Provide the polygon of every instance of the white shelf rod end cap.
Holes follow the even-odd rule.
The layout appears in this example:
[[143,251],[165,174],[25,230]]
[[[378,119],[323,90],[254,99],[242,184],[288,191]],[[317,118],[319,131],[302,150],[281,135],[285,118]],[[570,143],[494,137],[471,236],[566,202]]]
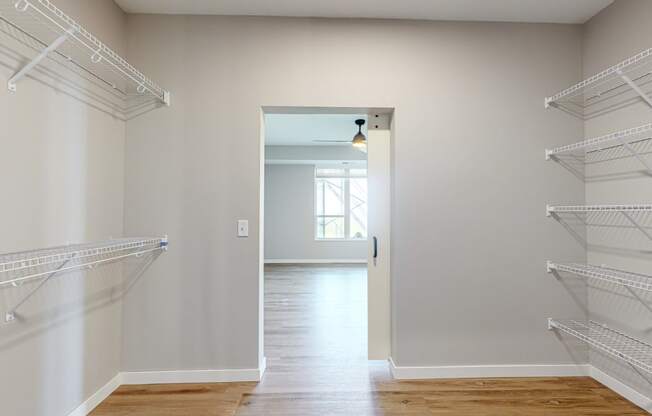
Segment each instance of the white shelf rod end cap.
[[555,268],[555,264],[551,261],[547,261],[547,263],[546,267],[547,273],[552,273]]
[[15,321],[16,317],[14,312],[7,312],[5,315],[5,322],[7,322],[7,323]]
[[164,100],[165,105],[169,107],[171,104],[171,95],[169,91],[164,91],[164,97],[163,102]]
[[548,318],[548,330],[553,330],[557,327],[556,326],[553,319],[552,318]]

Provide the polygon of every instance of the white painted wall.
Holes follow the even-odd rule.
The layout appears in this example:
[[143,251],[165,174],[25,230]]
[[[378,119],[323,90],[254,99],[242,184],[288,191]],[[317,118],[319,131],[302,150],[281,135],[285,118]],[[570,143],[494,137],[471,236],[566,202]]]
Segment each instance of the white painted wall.
[[266,165],[265,170],[265,259],[272,263],[281,260],[301,260],[305,261],[316,260],[366,260],[367,254],[367,241],[321,241],[315,240],[314,208],[314,165]]
[[[123,235],[123,219],[125,124],[66,93],[62,79],[42,76],[42,67],[34,73],[39,80],[25,79],[20,82],[17,93],[9,94],[3,84],[19,66],[16,60],[25,49],[0,33],[0,160],[0,230],[0,253],[80,242],[94,241]],[[22,320],[9,325],[0,324],[0,413],[4,415],[37,416],[65,416],[117,374],[120,369],[121,339],[121,302],[118,294],[122,280],[121,265],[109,265],[88,272],[66,273],[45,286],[18,311]],[[118,52],[126,53],[126,16],[111,0],[58,0],[56,5],[78,19]],[[34,286],[29,284],[18,288],[0,288],[0,311],[2,315]],[[80,81],[57,68],[56,73],[64,75],[66,80]]]
[[[581,79],[581,27],[558,25],[442,23],[436,22],[133,15],[128,17],[129,55],[136,65],[151,69],[151,75],[174,92],[174,105],[127,123],[125,230],[132,235],[166,231],[174,243],[166,257],[151,268],[125,302],[124,370],[255,368],[259,363],[260,320],[259,233],[261,150],[259,139],[261,105],[293,106],[396,107],[393,150],[392,253],[393,359],[401,366],[536,364],[573,363],[572,355],[545,326],[548,316],[585,316],[583,311],[560,284],[545,273],[545,260],[555,258],[583,261],[586,253],[545,217],[545,204],[551,201],[584,201],[584,184],[569,180],[567,173],[543,160],[543,148],[571,142],[582,135],[583,123],[543,110],[543,97]],[[250,239],[236,238],[236,220],[250,219]]]
[[[652,2],[645,0],[619,0],[591,20],[584,26],[583,45],[584,75],[588,77],[652,46],[652,29],[648,21],[652,13]],[[590,314],[593,319],[619,329],[640,339],[652,342],[649,329],[652,321],[652,298],[642,293],[639,300],[625,289],[593,283],[589,295]],[[603,264],[629,271],[650,274],[652,269],[652,257],[648,251],[652,245],[635,230],[612,229],[608,230],[589,228],[589,241],[592,245],[588,254],[588,261],[593,264]],[[628,178],[609,176],[597,181],[588,182],[586,186],[586,201],[593,204],[652,203],[652,178],[635,172],[641,169],[635,161],[629,159],[622,162],[604,164],[591,169],[590,174],[621,172],[636,173]],[[585,126],[587,137],[594,137],[647,123],[652,119],[652,109],[641,101],[641,103],[588,121]],[[626,365],[593,353],[591,357],[592,364],[650,397],[652,392],[649,381]],[[648,221],[645,226],[652,226]]]

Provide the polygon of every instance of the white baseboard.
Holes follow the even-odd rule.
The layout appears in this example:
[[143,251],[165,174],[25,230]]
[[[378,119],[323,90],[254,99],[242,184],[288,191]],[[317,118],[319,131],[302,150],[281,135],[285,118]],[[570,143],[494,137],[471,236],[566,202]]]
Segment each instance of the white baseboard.
[[605,373],[592,365],[590,375],[594,379],[633,403],[650,413],[652,413],[652,399],[642,394],[611,376]]
[[389,360],[391,373],[395,379],[432,379],[455,378],[488,378],[511,377],[549,377],[590,376],[590,365],[493,365],[459,366],[401,367],[397,366],[391,357]]
[[266,369],[266,359],[264,356],[259,368],[254,369],[216,370],[161,371],[131,372],[122,372],[118,374],[104,386],[102,387],[67,416],[87,416],[101,403],[113,393],[116,389],[122,385],[145,384],[173,384],[196,383],[241,382],[255,382],[261,380]]
[[264,262],[266,264],[364,264],[368,263],[367,259],[265,259]]
[[89,414],[103,401],[111,395],[122,383],[121,373],[119,373],[105,385],[93,394],[73,411],[68,416],[85,416]]
[[490,378],[513,377],[558,377],[589,376],[636,405],[652,414],[652,398],[648,397],[589,364],[577,365],[507,365],[451,366],[411,367],[398,367],[390,356],[389,361],[390,370],[393,378],[401,380],[459,378]]
[[[396,379],[404,380],[415,379],[472,378],[527,377],[555,377],[590,376],[607,387],[648,412],[652,414],[652,399],[639,392],[589,364],[579,365],[503,365],[453,366],[407,367],[398,367],[390,356],[389,363],[392,376]],[[121,385],[138,384],[169,384],[261,381],[266,369],[266,358],[263,359],[258,369],[166,371],[124,372],[118,374],[74,410],[67,416],[87,416],[103,401]]]
[[260,381],[263,373],[265,369],[227,369],[225,370],[184,370],[162,371],[128,372],[122,373],[122,384],[126,385],[143,384],[173,384],[196,383],[244,382],[251,382]]

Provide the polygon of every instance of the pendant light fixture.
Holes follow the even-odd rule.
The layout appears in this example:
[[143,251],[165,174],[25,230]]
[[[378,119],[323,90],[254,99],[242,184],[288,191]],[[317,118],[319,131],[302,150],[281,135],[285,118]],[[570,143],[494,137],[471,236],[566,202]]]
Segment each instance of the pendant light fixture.
[[365,136],[361,130],[362,126],[366,123],[364,119],[357,119],[355,122],[359,129],[358,133],[354,137],[352,141],[352,145],[353,147],[366,153],[367,151],[367,140]]

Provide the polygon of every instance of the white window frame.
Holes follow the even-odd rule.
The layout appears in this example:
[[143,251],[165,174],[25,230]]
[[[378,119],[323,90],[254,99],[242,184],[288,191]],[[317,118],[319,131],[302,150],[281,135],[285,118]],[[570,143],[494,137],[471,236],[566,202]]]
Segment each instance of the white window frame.
[[[358,241],[362,242],[367,241],[368,237],[357,239],[350,238],[350,224],[351,220],[350,205],[350,169],[367,169],[364,167],[320,166],[315,166],[313,178],[313,233],[315,241],[321,242],[344,241]],[[317,169],[330,169],[340,169],[345,171],[344,180],[344,215],[317,215],[317,178]],[[344,218],[344,238],[322,238],[318,236],[318,218]],[[362,176],[357,176],[354,178],[362,178]],[[322,207],[322,213],[326,209]],[[366,180],[367,175],[363,176]],[[322,202],[325,203],[324,197]],[[326,194],[322,189],[322,193]]]

